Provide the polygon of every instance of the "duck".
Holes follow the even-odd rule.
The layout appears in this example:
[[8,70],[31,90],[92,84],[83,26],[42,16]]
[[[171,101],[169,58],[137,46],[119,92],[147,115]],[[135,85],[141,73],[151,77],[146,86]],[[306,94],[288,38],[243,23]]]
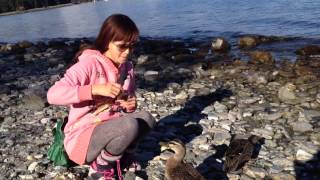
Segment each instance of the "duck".
[[235,134],[231,140],[230,144],[225,153],[225,157],[224,170],[226,172],[232,172],[236,171],[240,169],[250,160],[254,158],[256,151],[255,151],[257,147],[262,145],[264,142],[264,138],[255,135],[251,135],[248,139],[236,139],[235,136],[236,138]]
[[172,156],[167,159],[165,167],[165,176],[166,180],[205,180],[205,178],[190,164],[192,163],[186,163],[184,162],[184,158],[186,154],[186,148],[184,144],[181,140],[177,139],[167,142],[160,142],[161,150],[162,152],[166,150],[169,150],[175,152]]

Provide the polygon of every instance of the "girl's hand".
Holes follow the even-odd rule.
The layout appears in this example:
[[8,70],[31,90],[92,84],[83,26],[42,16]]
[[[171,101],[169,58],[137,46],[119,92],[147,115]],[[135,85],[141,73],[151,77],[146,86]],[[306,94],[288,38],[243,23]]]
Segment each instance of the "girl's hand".
[[126,112],[130,113],[135,111],[137,106],[137,101],[135,96],[131,97],[128,97],[127,101],[119,99],[120,100],[116,100],[116,103],[120,103],[118,104],[126,110]]
[[108,82],[107,84],[95,85],[92,86],[92,95],[96,95],[105,96],[109,97],[114,98],[120,93],[121,89],[121,85],[117,83]]
[[110,98],[103,98],[99,97],[101,98],[95,98],[94,101],[95,106],[98,107],[102,105],[109,104],[110,104],[110,105],[114,103],[114,100]]

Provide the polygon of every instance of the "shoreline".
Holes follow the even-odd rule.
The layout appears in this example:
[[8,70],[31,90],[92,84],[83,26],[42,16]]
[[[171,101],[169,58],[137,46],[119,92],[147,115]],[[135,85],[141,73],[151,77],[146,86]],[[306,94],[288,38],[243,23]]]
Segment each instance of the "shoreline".
[[73,3],[66,3],[68,4],[63,4],[52,6],[37,8],[30,9],[21,11],[15,11],[3,13],[0,14],[0,18],[2,16],[9,16],[14,15],[27,13],[41,11],[52,9],[64,7],[73,5],[77,5]]
[[[254,51],[266,51],[271,53],[273,57],[278,61],[289,60],[293,62],[297,59],[295,51],[300,48],[304,47],[308,45],[313,45],[320,46],[320,39],[304,38],[294,37],[276,36],[253,35],[247,35],[239,36],[235,38],[225,38],[231,46],[230,55],[236,58],[240,58],[246,61],[250,56],[247,52]],[[140,42],[149,41],[153,41],[158,45],[151,45],[154,46],[161,46],[165,44],[178,43],[184,44],[190,46],[194,46],[199,49],[203,48],[202,46],[207,46],[206,48],[210,47],[213,39],[216,39],[213,37],[205,40],[201,39],[185,38],[172,38],[148,37],[140,36]],[[26,40],[15,42],[0,42],[0,47],[11,46],[20,46],[19,44],[29,43],[34,44],[50,44],[50,42],[61,42],[59,43],[72,42],[87,41],[94,42],[94,37],[71,38],[63,37],[58,37],[56,38],[48,38],[35,41],[30,41]],[[254,47],[244,48],[239,47],[239,40],[244,37],[251,37],[255,38],[256,44]]]

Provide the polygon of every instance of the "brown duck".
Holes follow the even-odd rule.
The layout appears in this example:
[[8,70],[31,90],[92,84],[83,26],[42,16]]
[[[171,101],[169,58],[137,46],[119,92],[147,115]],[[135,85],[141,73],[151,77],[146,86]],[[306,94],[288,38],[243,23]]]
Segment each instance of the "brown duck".
[[244,166],[246,162],[247,162],[254,157],[254,153],[257,146],[263,144],[264,138],[255,135],[251,135],[248,139],[238,139],[232,138],[229,146],[225,154],[226,158],[224,166],[224,171],[229,172],[237,171],[238,170]]
[[166,180],[205,180],[205,178],[189,163],[185,163],[183,160],[185,156],[186,152],[186,148],[184,144],[184,143],[177,139],[174,140],[167,143],[160,143],[161,147],[161,151],[168,150],[174,151],[174,155],[167,159],[165,171],[165,176]]

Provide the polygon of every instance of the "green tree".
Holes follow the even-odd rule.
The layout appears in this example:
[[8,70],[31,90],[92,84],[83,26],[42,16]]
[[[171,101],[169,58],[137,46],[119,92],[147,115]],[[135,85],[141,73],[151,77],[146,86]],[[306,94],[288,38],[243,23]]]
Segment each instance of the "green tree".
[[2,13],[10,11],[8,0],[0,0],[0,13]]
[[34,8],[37,8],[38,7],[38,3],[37,0],[33,0],[33,4]]

